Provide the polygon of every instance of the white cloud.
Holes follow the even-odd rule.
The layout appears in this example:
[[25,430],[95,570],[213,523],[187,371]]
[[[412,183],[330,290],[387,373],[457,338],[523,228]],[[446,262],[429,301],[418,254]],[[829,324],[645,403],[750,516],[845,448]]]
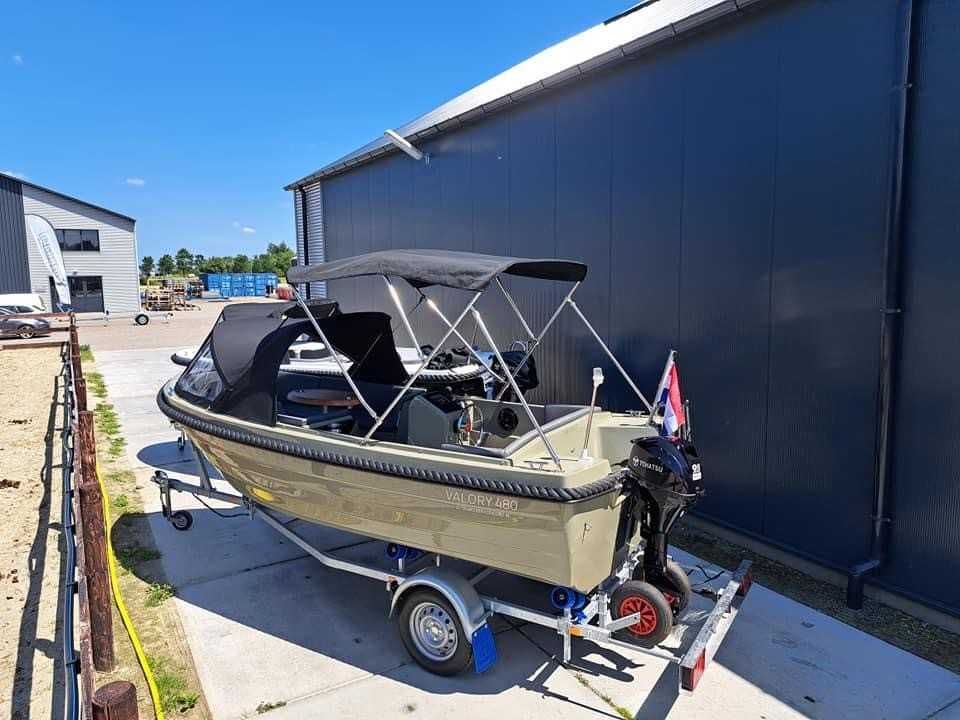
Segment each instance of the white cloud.
[[138,177],[129,177],[124,180],[126,185],[137,187],[143,187],[146,181],[142,178]]
[[12,55],[11,58],[12,62],[16,65],[23,65],[24,60],[22,56],[18,53]]
[[256,229],[252,227],[248,226],[243,226],[242,228],[242,232],[246,234],[254,234],[256,233]]
[[22,180],[27,180],[29,179],[27,175],[23,173],[11,170],[1,169],[0,173]]

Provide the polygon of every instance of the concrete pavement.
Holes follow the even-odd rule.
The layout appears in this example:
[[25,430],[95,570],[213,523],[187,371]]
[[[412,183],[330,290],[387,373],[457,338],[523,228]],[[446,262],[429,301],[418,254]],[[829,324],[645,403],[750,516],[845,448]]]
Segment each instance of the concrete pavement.
[[[406,655],[394,625],[386,616],[388,597],[379,583],[325,568],[259,521],[215,516],[236,511],[213,504],[209,510],[187,496],[174,497],[175,506],[194,508],[194,526],[188,534],[174,531],[159,515],[158,493],[147,480],[156,467],[178,477],[196,477],[197,469],[191,453],[178,451],[175,433],[156,408],[154,397],[162,382],[179,371],[167,358],[176,347],[143,350],[94,351],[128,441],[129,460],[135,466],[168,580],[177,588],[176,600],[208,703],[215,718],[253,717],[262,703],[280,705],[268,714],[274,718],[330,717],[519,718],[657,717],[686,718],[960,718],[960,680],[958,676],[764,588],[754,585],[725,643],[693,695],[677,695],[676,669],[664,660],[577,643],[576,669],[560,667],[553,658],[560,648],[556,634],[528,625],[496,623],[499,664],[482,676],[470,673],[454,678],[438,678],[423,671]],[[381,558],[384,546],[344,532],[298,523],[296,527],[319,547],[359,557]],[[494,576],[498,595],[542,593],[542,587],[524,580]],[[699,603],[690,610],[691,632],[668,643],[676,648],[688,642],[707,606]]]

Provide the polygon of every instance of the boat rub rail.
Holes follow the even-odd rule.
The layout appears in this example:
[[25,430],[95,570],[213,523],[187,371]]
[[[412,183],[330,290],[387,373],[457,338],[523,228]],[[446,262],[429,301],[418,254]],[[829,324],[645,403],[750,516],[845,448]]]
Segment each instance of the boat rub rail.
[[474,489],[506,495],[563,503],[585,501],[620,489],[623,485],[625,470],[618,470],[601,479],[578,487],[562,488],[521,483],[510,483],[453,472],[432,470],[393,463],[387,463],[349,455],[329,452],[279,440],[236,428],[227,423],[198,418],[171,406],[162,389],[157,396],[158,407],[171,421],[201,432],[250,446],[329,464],[439,484]]

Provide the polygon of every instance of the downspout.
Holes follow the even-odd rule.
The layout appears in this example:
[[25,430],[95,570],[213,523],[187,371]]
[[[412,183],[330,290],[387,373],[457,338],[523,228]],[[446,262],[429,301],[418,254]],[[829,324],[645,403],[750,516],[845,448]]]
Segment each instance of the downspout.
[[870,549],[870,557],[848,568],[847,606],[854,609],[862,608],[865,578],[876,574],[886,560],[890,521],[888,509],[891,488],[892,436],[894,429],[894,410],[893,405],[901,334],[902,294],[902,264],[904,185],[907,129],[910,117],[909,97],[913,43],[914,0],[904,0],[901,4],[901,31],[897,73],[895,85],[893,146],[887,218],[884,241],[884,296],[881,318],[879,356],[879,386],[875,462],[875,481]]
[[[300,198],[303,245],[303,265],[310,265],[309,248],[309,241],[307,209],[307,201],[305,188],[301,187],[298,190]],[[311,287],[309,281],[305,285],[305,296],[307,300],[311,299]]]

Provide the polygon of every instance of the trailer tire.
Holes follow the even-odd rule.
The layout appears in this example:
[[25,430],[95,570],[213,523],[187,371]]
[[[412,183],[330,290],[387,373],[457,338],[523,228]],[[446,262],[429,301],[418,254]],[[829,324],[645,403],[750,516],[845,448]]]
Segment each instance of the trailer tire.
[[418,664],[430,672],[442,676],[451,676],[459,674],[469,666],[473,658],[471,638],[467,637],[456,612],[445,596],[436,590],[424,588],[412,590],[404,599],[398,620],[401,639],[408,652]]
[[178,531],[187,531],[192,527],[193,521],[192,515],[189,511],[183,510],[179,510],[172,513],[169,519],[174,529]]
[[618,619],[638,612],[642,613],[641,619],[636,623],[615,633],[616,639],[646,648],[654,647],[668,637],[673,627],[673,611],[668,601],[661,591],[648,582],[631,580],[622,584],[611,596],[611,608],[614,618]]
[[149,316],[145,313],[140,313],[135,316],[135,324],[142,326],[149,324]]
[[[688,576],[680,564],[668,559],[664,575],[656,578],[646,577],[648,582],[661,590],[667,597],[669,603],[673,609],[675,616],[681,613],[688,607],[692,591],[692,587]],[[637,569],[639,577],[635,576],[635,579],[644,579],[642,566]]]

